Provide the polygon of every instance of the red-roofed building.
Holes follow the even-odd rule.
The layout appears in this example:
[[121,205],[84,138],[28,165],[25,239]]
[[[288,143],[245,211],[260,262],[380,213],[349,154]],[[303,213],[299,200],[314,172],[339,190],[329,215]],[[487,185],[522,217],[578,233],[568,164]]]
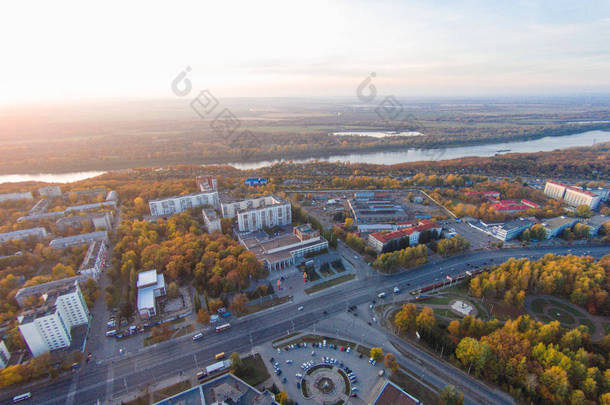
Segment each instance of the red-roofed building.
[[420,236],[426,231],[430,231],[433,235],[434,238],[439,237],[442,229],[439,225],[429,220],[421,220],[418,225],[405,228],[392,232],[378,232],[368,235],[367,243],[378,253],[386,252],[418,244],[420,240]]
[[495,210],[500,212],[509,213],[513,213],[522,211],[533,208],[539,208],[539,205],[528,200],[523,199],[519,201],[511,200],[494,200],[495,202],[491,207]]
[[469,196],[482,196],[488,198],[492,197],[495,198],[499,198],[500,196],[500,192],[496,191],[473,191],[471,192],[467,192],[466,195]]

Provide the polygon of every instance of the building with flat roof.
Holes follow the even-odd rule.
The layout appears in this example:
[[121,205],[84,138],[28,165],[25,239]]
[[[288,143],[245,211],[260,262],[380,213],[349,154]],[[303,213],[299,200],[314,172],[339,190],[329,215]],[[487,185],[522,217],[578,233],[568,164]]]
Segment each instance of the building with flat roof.
[[596,236],[601,228],[605,224],[610,223],[610,217],[602,215],[596,215],[582,222],[587,226],[588,226],[590,235],[592,236]]
[[15,231],[0,234],[0,244],[14,239],[26,239],[31,237],[41,239],[47,237],[47,230],[43,227],[35,227],[37,228],[32,228]]
[[13,201],[24,200],[33,200],[33,197],[31,192],[26,192],[22,193],[10,193],[0,194],[0,202],[15,200]]
[[104,242],[108,240],[107,231],[99,231],[95,232],[82,234],[66,237],[54,239],[49,243],[49,246],[58,249],[63,249],[67,247],[83,244],[87,244],[96,241],[104,241]]
[[420,405],[421,403],[418,399],[408,393],[389,380],[382,380],[376,386],[371,394],[370,403],[372,405]]
[[55,212],[48,212],[36,214],[32,214],[20,217],[17,220],[17,222],[27,221],[30,220],[32,221],[44,219],[54,219],[63,217],[65,215],[64,211],[57,211]]
[[209,175],[202,175],[196,177],[196,182],[197,186],[201,192],[206,192],[213,191],[217,190],[217,180],[215,176]]
[[116,207],[116,202],[114,201],[102,201],[104,202],[85,204],[81,205],[71,206],[65,209],[65,213],[67,213],[75,211],[87,211],[93,209],[105,208],[110,207],[115,209]]
[[33,356],[37,356],[45,352],[70,346],[71,342],[71,328],[78,325],[90,323],[90,314],[77,282],[75,280],[73,284],[65,285],[49,290],[42,294],[43,304],[33,308],[25,310],[18,316],[18,327],[24,340]]
[[160,216],[171,215],[185,211],[191,208],[206,206],[206,205],[218,209],[219,203],[218,191],[211,191],[209,192],[201,192],[178,196],[167,197],[149,201],[149,207],[151,216]]
[[238,234],[238,239],[248,250],[253,252],[263,263],[268,270],[274,271],[288,268],[302,261],[307,254],[320,251],[328,248],[328,242],[320,235],[319,231],[313,230],[309,224],[293,227],[293,232],[271,237],[266,232],[257,232]]
[[157,274],[157,270],[153,269],[138,274],[137,286],[138,290],[137,300],[138,312],[143,320],[154,316],[158,313],[156,299],[166,295],[165,281],[163,274]]
[[0,369],[2,369],[6,367],[9,363],[10,359],[10,353],[7,348],[5,343],[3,339],[1,342],[0,340]]
[[233,218],[237,217],[238,232],[251,232],[265,228],[271,228],[275,226],[279,226],[288,225],[292,223],[290,202],[278,196],[272,195],[257,197],[239,201],[222,203],[221,208],[223,217],[228,218]]
[[593,209],[597,209],[603,198],[604,193],[596,193],[592,191],[587,191],[577,187],[554,181],[547,181],[544,191],[545,195],[555,199],[562,199],[568,204],[575,207],[581,205],[586,205]]
[[525,199],[519,200],[491,200],[492,202],[491,208],[496,211],[505,213],[509,214],[524,211],[530,209],[540,208],[540,205],[533,202]]
[[417,245],[420,241],[422,234],[428,232],[430,235],[430,240],[436,239],[440,236],[442,229],[440,225],[428,220],[422,220],[416,225],[403,228],[393,232],[376,232],[368,235],[366,241],[369,246],[378,253],[383,253],[404,248],[410,246]]
[[217,213],[214,209],[203,209],[202,212],[204,223],[209,234],[215,231],[222,231],[221,220]]
[[275,400],[273,394],[267,391],[262,392],[251,386],[231,373],[226,373],[215,378],[156,403],[154,405],[178,405],[176,404],[194,405],[279,405]]
[[62,196],[62,192],[60,186],[46,186],[38,189],[38,192],[40,196],[51,197],[60,197]]
[[386,198],[382,198],[375,195],[371,198],[366,197],[350,199],[346,201],[354,219],[354,223],[360,232],[360,226],[367,224],[394,223],[407,221],[407,215],[401,204],[390,199]]
[[83,226],[83,222],[88,222],[95,229],[102,229],[111,230],[113,222],[113,215],[111,211],[104,211],[102,212],[98,212],[86,214],[64,217],[57,220],[56,223],[59,229],[64,230],[70,228],[77,229]]
[[22,288],[17,291],[15,298],[20,307],[24,307],[29,297],[34,297],[40,296],[46,292],[57,289],[67,288],[75,282],[83,282],[89,277],[77,275],[75,276],[63,279],[57,280]]
[[542,223],[546,231],[546,238],[548,239],[559,236],[563,231],[564,229],[569,228],[573,226],[578,222],[578,218],[573,218],[562,216],[544,220]]
[[517,219],[511,220],[499,225],[494,225],[490,227],[491,235],[503,241],[506,241],[514,239],[520,236],[525,230],[529,228],[535,224],[535,222],[531,220],[523,218],[519,218]]
[[83,261],[79,268],[79,274],[91,278],[98,279],[104,268],[107,257],[107,246],[105,241],[101,240],[99,241],[95,241],[90,244]]

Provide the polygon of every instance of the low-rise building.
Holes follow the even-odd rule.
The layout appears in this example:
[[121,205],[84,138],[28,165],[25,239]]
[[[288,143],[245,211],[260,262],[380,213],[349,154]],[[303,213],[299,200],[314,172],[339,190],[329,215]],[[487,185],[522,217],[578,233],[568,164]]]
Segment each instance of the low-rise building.
[[492,200],[493,204],[490,206],[496,211],[507,213],[514,213],[524,211],[530,209],[535,209],[540,208],[540,205],[526,199],[522,199],[520,200]]
[[62,196],[62,192],[60,186],[46,186],[38,189],[39,194],[40,196],[51,197],[60,197]]
[[106,197],[106,201],[118,201],[118,195],[116,191],[115,190],[111,190],[107,195]]
[[113,214],[109,211],[102,212],[98,212],[80,215],[65,217],[59,219],[55,222],[59,229],[64,230],[68,228],[72,228],[77,229],[81,227],[84,222],[89,222],[94,229],[100,229],[111,230],[113,223]]
[[78,325],[87,324],[90,320],[90,314],[76,280],[73,284],[59,288],[46,291],[42,296],[44,303],[40,306],[25,310],[18,317],[19,329],[32,355],[37,356],[45,352],[69,346],[71,342],[71,328]]
[[292,233],[284,233],[280,235],[271,237],[264,232],[258,232],[239,234],[238,239],[246,248],[254,253],[263,263],[268,270],[272,271],[285,269],[297,264],[304,259],[307,254],[321,251],[328,248],[328,242],[320,235],[319,231],[312,229],[310,224],[294,227]]
[[215,231],[222,231],[221,220],[217,213],[214,209],[203,209],[202,212],[205,226],[209,234]]
[[601,228],[605,224],[610,223],[610,217],[603,215],[596,215],[582,222],[588,227],[590,236],[596,236]]
[[17,222],[28,221],[33,221],[45,219],[54,219],[63,217],[66,213],[63,211],[57,211],[53,212],[48,212],[36,214],[32,214],[20,217],[17,220]]
[[575,225],[579,219],[562,216],[554,218],[547,219],[542,223],[546,231],[546,238],[548,239],[553,238],[558,236],[562,233],[564,229],[569,228]]
[[151,216],[160,216],[171,215],[185,211],[191,208],[206,206],[206,205],[218,209],[219,203],[218,191],[212,191],[210,192],[201,192],[178,196],[167,197],[149,201],[149,207]]
[[35,227],[37,228],[32,228],[15,231],[0,234],[0,244],[14,239],[19,239],[36,238],[41,239],[47,237],[47,230],[43,227]]
[[163,274],[157,274],[157,270],[153,269],[138,274],[137,286],[138,290],[137,300],[138,312],[142,319],[148,319],[158,314],[157,303],[157,298],[161,297],[166,295],[166,291],[165,282]]
[[49,246],[58,249],[63,249],[67,247],[74,246],[82,244],[88,244],[97,241],[102,241],[106,242],[108,240],[107,231],[104,230],[95,232],[82,234],[60,238],[54,239],[49,243]]
[[372,198],[356,198],[347,200],[355,225],[359,227],[364,224],[394,223],[407,221],[407,216],[401,204],[389,198],[376,195]]
[[31,192],[26,192],[22,193],[10,193],[0,194],[0,202],[4,201],[8,201],[12,200],[16,201],[21,200],[33,200],[33,197]]
[[503,241],[506,241],[514,239],[518,237],[527,229],[533,226],[535,222],[529,219],[522,218],[518,218],[498,225],[494,225],[490,227],[491,235]]
[[499,199],[500,197],[500,192],[496,191],[489,190],[487,191],[477,191],[465,192],[466,196],[480,196],[486,198],[492,198]]
[[10,359],[10,352],[9,352],[5,343],[3,339],[1,342],[0,340],[0,369],[2,369],[6,367],[9,363]]
[[222,203],[221,206],[223,218],[233,218],[237,217],[238,232],[251,232],[265,228],[271,228],[275,226],[280,226],[292,224],[291,210],[291,206],[290,202],[278,196],[272,195],[264,196],[238,201]]
[[374,388],[369,399],[371,405],[420,405],[421,403],[418,399],[408,393],[390,381],[386,380],[381,380]]
[[430,240],[438,238],[442,230],[441,226],[429,220],[422,220],[418,225],[404,228],[393,232],[385,233],[373,233],[367,236],[367,244],[378,253],[382,253],[400,249],[418,244],[426,232],[430,234]]

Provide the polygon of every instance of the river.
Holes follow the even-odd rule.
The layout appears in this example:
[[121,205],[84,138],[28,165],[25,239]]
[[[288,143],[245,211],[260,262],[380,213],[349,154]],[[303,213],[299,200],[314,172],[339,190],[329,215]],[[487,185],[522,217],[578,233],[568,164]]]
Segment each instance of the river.
[[[483,157],[512,152],[527,153],[569,148],[570,147],[591,146],[597,143],[610,141],[610,132],[597,130],[562,136],[551,136],[533,140],[474,145],[436,149],[404,149],[396,151],[363,152],[341,155],[334,155],[316,158],[320,161],[383,164],[393,164],[420,161],[433,161],[475,156]],[[0,183],[10,182],[37,181],[56,183],[64,183],[77,181],[97,176],[106,173],[102,171],[85,171],[71,173],[49,174],[22,174],[0,175]],[[233,162],[229,164],[239,169],[255,169],[281,162],[281,160],[272,160],[244,163]],[[292,159],[293,163],[304,163],[312,160],[312,158],[305,159]]]

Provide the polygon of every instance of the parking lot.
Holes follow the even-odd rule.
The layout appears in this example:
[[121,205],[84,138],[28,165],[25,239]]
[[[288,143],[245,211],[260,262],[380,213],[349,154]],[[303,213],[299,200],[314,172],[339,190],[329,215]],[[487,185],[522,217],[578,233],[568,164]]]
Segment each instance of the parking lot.
[[[360,354],[351,346],[340,346],[331,344],[320,338],[320,342],[293,344],[276,348],[266,344],[262,349],[262,354],[267,368],[277,386],[288,393],[289,397],[299,403],[321,404],[325,402],[333,403],[341,399],[350,404],[361,404],[368,403],[367,394],[371,392],[380,378],[379,372],[384,370],[383,364],[371,364],[368,357]],[[304,382],[307,387],[307,392],[310,398],[305,398],[301,387]]]
[[483,232],[473,227],[468,224],[463,222],[458,223],[454,223],[447,224],[446,227],[455,229],[457,233],[467,239],[471,244],[471,249],[475,250],[489,248],[491,243],[493,242],[497,243],[499,240],[490,235]]

